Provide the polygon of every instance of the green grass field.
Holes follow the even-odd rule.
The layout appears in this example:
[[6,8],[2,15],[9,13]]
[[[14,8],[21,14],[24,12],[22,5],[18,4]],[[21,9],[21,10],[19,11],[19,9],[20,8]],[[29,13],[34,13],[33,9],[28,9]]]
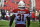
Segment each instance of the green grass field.
[[[1,21],[0,19],[0,27],[9,27],[9,21]],[[37,20],[36,23],[33,23],[31,20],[30,24],[31,22],[30,27],[39,27],[39,24]],[[12,27],[15,27],[15,20],[12,25]],[[27,24],[26,23],[26,25],[27,25]]]

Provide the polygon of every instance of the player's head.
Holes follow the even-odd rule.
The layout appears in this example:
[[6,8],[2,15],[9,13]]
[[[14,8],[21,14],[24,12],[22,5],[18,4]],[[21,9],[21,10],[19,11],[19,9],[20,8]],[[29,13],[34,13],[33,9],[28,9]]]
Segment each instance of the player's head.
[[18,4],[18,8],[21,9],[25,9],[25,4],[23,0],[21,0]]

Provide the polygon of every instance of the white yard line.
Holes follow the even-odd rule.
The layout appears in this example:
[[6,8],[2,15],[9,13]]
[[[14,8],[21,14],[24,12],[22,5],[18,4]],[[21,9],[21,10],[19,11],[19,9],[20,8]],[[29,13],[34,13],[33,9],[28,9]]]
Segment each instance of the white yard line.
[[[9,22],[11,20],[0,20],[0,21],[4,21]],[[14,21],[15,23],[15,20]]]

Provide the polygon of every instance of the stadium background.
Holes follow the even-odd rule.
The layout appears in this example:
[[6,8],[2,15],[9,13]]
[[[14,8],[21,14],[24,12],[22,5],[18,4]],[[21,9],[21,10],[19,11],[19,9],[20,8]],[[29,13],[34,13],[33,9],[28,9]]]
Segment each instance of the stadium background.
[[[2,8],[5,9],[6,11],[6,9],[10,10],[10,6],[12,9],[17,9],[18,7],[18,2],[21,0],[0,0],[0,8],[4,7]],[[39,10],[40,8],[40,0],[22,0],[26,3],[26,7],[24,8],[31,7],[32,10],[34,6],[35,8],[35,9]]]
[[[20,0],[0,0],[0,9],[5,9],[5,10],[13,10],[13,9],[17,9],[18,8],[18,4]],[[40,0],[23,0],[26,3],[26,7],[24,7],[28,9],[29,7],[31,8],[30,10],[33,10],[34,9],[34,10],[36,9],[38,11],[40,9]],[[0,20],[0,27],[9,27],[9,21],[6,21],[6,20]],[[34,23],[31,21],[31,24],[30,27],[39,27],[39,22],[37,20],[36,23]],[[15,20],[12,26],[13,27],[15,26]],[[12,8],[12,9],[9,8]],[[34,9],[34,8],[36,8]]]

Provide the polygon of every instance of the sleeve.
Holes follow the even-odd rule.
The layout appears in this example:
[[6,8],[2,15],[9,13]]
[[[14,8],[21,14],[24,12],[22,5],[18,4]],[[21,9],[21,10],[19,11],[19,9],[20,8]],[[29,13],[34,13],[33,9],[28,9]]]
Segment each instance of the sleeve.
[[15,14],[15,10],[13,10],[13,14]]
[[13,10],[13,13],[15,13],[15,10]]

